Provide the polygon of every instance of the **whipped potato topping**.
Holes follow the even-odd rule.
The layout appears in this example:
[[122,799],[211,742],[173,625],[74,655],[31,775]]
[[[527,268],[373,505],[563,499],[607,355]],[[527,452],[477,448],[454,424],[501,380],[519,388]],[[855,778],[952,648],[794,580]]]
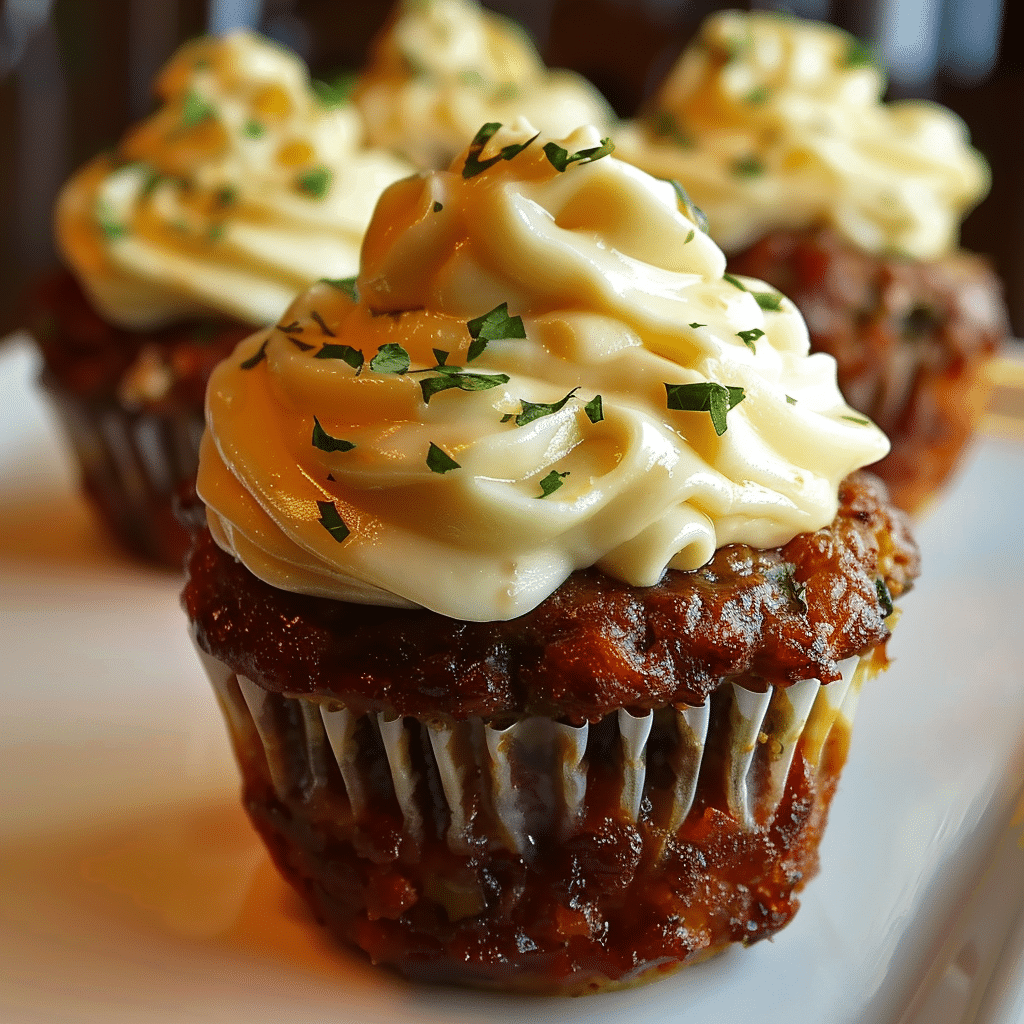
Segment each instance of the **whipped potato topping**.
[[678,179],[708,216],[712,235],[729,254],[742,249],[774,229],[828,225],[865,250],[931,260],[956,245],[961,217],[988,192],[989,174],[981,155],[969,147],[964,123],[948,109],[926,101],[879,102],[885,81],[861,43],[836,27],[776,14],[726,11],[711,16],[661,88],[651,113],[620,139],[621,156],[654,174]]
[[211,379],[198,485],[215,539],[263,579],[280,588],[362,603],[417,605],[465,620],[503,620],[525,613],[553,592],[572,571],[591,564],[632,585],[653,585],[668,567],[692,570],[730,541],[772,547],[833,520],[840,478],[887,453],[888,442],[875,426],[845,405],[836,386],[834,360],[809,354],[805,322],[792,304],[760,282],[724,276],[725,256],[695,222],[677,188],[611,156],[596,127],[584,127],[557,143],[520,122],[498,131],[489,125],[450,169],[402,180],[384,192],[367,234],[357,281],[319,283],[295,301],[279,323],[245,340]]
[[221,38],[206,37],[183,46],[166,66],[156,84],[162,107],[126,136],[114,154],[97,157],[67,184],[57,204],[56,225],[59,244],[98,309],[112,322],[134,329],[154,327],[191,314],[222,315],[260,326],[276,318],[300,290],[322,276],[345,276],[357,270],[361,239],[381,190],[414,169],[396,156],[364,146],[360,116],[351,103],[320,99],[313,88],[306,68],[297,56],[254,34],[241,32]]
[[594,87],[575,72],[547,69],[527,36],[516,23],[482,9],[475,0],[403,0],[377,43],[356,89],[355,100],[364,113],[373,144],[399,152],[421,167],[444,168],[486,121],[508,122],[518,113],[557,138],[586,123],[608,126],[615,120],[612,110]]

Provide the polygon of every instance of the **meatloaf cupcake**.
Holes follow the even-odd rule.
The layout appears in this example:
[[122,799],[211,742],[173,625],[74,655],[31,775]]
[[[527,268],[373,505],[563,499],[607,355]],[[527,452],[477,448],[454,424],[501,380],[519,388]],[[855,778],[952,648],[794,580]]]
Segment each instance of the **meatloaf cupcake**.
[[484,127],[451,170],[403,180],[384,193],[366,237],[358,279],[313,286],[276,326],[248,338],[211,376],[198,486],[208,517],[190,559],[183,604],[236,745],[248,811],[279,867],[338,938],[415,979],[571,994],[651,979],[727,947],[773,936],[795,913],[798,892],[817,869],[817,847],[847,748],[849,724],[862,681],[883,666],[894,606],[917,572],[916,548],[878,480],[852,471],[887,451],[884,435],[841,400],[831,356],[809,354],[805,324],[789,300],[758,303],[766,289],[738,290],[724,278],[725,260],[678,189],[610,156],[612,144],[591,127],[555,141],[524,125]]
[[984,260],[956,248],[960,219],[988,191],[988,170],[979,154],[969,147],[964,125],[952,112],[927,101],[880,102],[885,80],[863,44],[835,27],[774,14],[730,11],[711,16],[661,88],[650,111],[632,127],[619,152],[651,173],[679,180],[708,217],[711,233],[728,254],[733,275],[764,279],[793,299],[808,322],[813,348],[837,358],[840,386],[850,403],[876,420],[892,441],[893,453],[876,468],[903,507],[917,510],[949,474],[973,431],[984,397],[984,367],[1008,329],[999,283]]
[[371,47],[370,57],[356,84],[354,100],[362,110],[372,144],[394,151],[424,168],[445,168],[482,123],[507,121],[520,114],[552,134],[563,135],[587,122],[608,129],[617,118],[595,86],[573,71],[548,69],[520,25],[482,8],[475,0],[399,0],[389,21]]
[[178,484],[194,479],[206,380],[211,367],[253,329],[277,319],[297,293],[321,276],[344,277],[356,271],[362,234],[381,189],[413,168],[392,155],[364,147],[358,111],[315,89],[297,56],[253,34],[240,33],[190,42],[175,55],[156,82],[161,108],[124,138],[114,153],[101,154],[67,184],[56,207],[56,239],[72,271],[42,284],[31,301],[30,325],[44,352],[46,384],[80,457],[85,486],[105,520],[131,549],[180,568],[187,540],[171,514],[171,497]]

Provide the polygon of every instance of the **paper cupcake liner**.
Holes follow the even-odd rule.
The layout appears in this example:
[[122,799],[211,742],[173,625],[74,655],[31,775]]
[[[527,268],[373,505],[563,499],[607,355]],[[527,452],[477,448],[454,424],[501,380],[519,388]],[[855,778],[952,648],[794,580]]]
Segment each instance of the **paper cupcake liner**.
[[[225,714],[246,779],[263,778],[281,802],[290,805],[328,791],[343,798],[342,806],[356,824],[379,799],[393,799],[399,807],[406,834],[419,844],[438,821],[450,851],[466,855],[482,836],[530,861],[537,853],[537,837],[570,838],[577,829],[595,771],[616,785],[621,813],[633,824],[646,815],[669,834],[681,827],[704,785],[725,793],[730,814],[748,830],[769,822],[784,795],[787,777],[801,738],[803,760],[814,768],[837,720],[849,727],[867,664],[854,657],[841,664],[842,678],[825,686],[815,679],[758,694],[732,683],[701,707],[666,708],[636,716],[623,708],[594,723],[574,726],[543,717],[525,716],[510,722],[488,722],[475,717],[462,722],[434,722],[375,714],[358,715],[332,701],[270,693],[201,650],[200,655]],[[709,734],[725,739],[713,756],[706,757]]]
[[53,405],[62,422],[80,466],[85,488],[108,526],[121,542],[137,553],[180,569],[188,544],[187,535],[173,515],[173,498],[180,485],[194,482],[197,470],[199,445],[204,425],[202,409],[159,412],[127,410],[114,401],[89,401],[81,398],[44,376],[43,383]]

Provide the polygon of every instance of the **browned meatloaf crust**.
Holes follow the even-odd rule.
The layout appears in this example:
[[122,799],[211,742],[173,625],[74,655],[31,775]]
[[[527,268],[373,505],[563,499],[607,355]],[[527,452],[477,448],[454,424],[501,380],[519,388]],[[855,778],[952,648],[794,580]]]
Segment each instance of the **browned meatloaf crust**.
[[[577,573],[535,611],[508,623],[460,623],[429,612],[369,608],[280,592],[259,581],[201,532],[190,562],[184,602],[200,643],[230,670],[215,683],[243,772],[245,807],[280,869],[337,937],[414,979],[575,994],[650,979],[736,943],[749,944],[777,933],[796,913],[799,892],[817,870],[820,838],[847,750],[849,724],[841,714],[816,745],[812,728],[801,733],[778,802],[766,817],[744,822],[727,795],[738,699],[729,679],[754,689],[814,676],[833,680],[837,661],[857,653],[884,661],[889,598],[905,592],[918,572],[918,556],[902,515],[886,504],[883,485],[865,473],[844,482],[839,515],[830,526],[770,552],[732,545],[695,573],[671,572],[654,588],[632,589],[593,571]],[[440,778],[433,723],[482,715],[498,726],[526,711],[590,724],[584,757],[585,799],[567,835],[554,826],[530,830],[529,849],[518,852],[495,828],[485,769],[478,760],[463,784],[468,811],[455,839],[452,801]],[[682,758],[691,756],[672,703],[702,704],[707,695],[709,725],[692,804],[680,819],[671,812]],[[645,782],[635,813],[625,809],[622,723],[614,708],[655,708],[645,752]],[[359,808],[342,764],[328,754],[320,708],[333,715],[337,700],[361,717],[350,742],[366,789]],[[382,738],[393,711],[410,755],[400,783],[413,787],[419,827],[411,827]],[[752,774],[760,779],[780,733],[765,719]],[[528,801],[534,789],[522,762],[512,785]]]
[[[127,548],[144,557],[180,570],[190,540],[174,514],[175,493],[194,482],[198,461],[198,449],[204,423],[203,408],[206,385],[213,367],[252,331],[246,324],[194,320],[155,330],[129,331],[110,325],[95,312],[75,279],[64,271],[39,283],[26,304],[26,325],[38,343],[44,358],[43,382],[78,458],[84,490],[109,529]],[[163,382],[161,393],[148,394],[131,382],[156,376]]]
[[886,503],[884,488],[869,473],[852,474],[841,487],[839,515],[830,526],[769,551],[734,545],[720,549],[710,563],[695,572],[669,571],[657,586],[634,589],[592,569],[576,573],[534,611],[508,622],[466,623],[423,610],[402,610],[335,602],[281,591],[264,584],[202,534],[191,557],[183,599],[201,648],[269,691],[334,698],[356,712],[381,711],[424,718],[541,714],[576,722],[595,720],[619,707],[645,709],[680,703],[697,705],[725,682],[739,680],[755,690],[814,677],[826,683],[838,678],[837,663],[886,641],[888,600],[905,592],[918,571],[918,555],[903,516]]
[[892,453],[871,469],[885,480],[897,505],[912,512],[921,506],[949,476],[973,432],[985,398],[983,367],[1009,331],[999,281],[983,258],[961,251],[935,261],[869,255],[827,229],[775,232],[730,261],[730,271],[765,280],[793,300],[807,320],[813,348],[837,358],[839,386],[850,404],[870,416],[892,440]]

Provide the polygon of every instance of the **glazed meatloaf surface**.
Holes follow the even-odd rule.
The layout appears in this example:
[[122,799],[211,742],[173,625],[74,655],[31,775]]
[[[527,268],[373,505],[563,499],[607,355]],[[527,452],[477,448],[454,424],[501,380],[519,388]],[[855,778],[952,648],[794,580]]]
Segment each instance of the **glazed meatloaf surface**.
[[158,413],[173,409],[202,409],[207,381],[215,365],[253,330],[248,324],[218,320],[193,319],[159,329],[134,331],[112,326],[95,311],[75,278],[65,270],[41,281],[26,301],[26,326],[42,349],[49,381],[80,399],[97,402],[112,401]]
[[884,486],[868,473],[856,473],[841,485],[839,514],[830,526],[768,551],[735,544],[720,549],[707,565],[693,572],[670,571],[652,588],[631,588],[593,569],[576,572],[550,597],[527,615],[505,622],[463,622],[430,612],[351,604],[279,591],[260,581],[201,532],[190,558],[183,600],[202,649],[268,691],[336,699],[357,714],[379,712],[430,719],[532,713],[579,723],[596,720],[618,708],[645,709],[681,704],[702,705],[707,695],[731,680],[757,691],[814,677],[826,683],[839,677],[838,662],[885,645],[893,599],[909,588],[919,569],[918,554],[903,514],[888,504]]
[[892,440],[892,453],[872,468],[888,485],[895,503],[912,512],[948,477],[972,432],[984,402],[983,366],[1009,332],[1001,287],[996,275],[981,257],[961,251],[932,262],[867,254],[825,228],[774,232],[729,262],[731,272],[765,280],[793,300],[806,319],[814,351],[826,352],[838,360],[838,385],[849,403],[872,418]]

